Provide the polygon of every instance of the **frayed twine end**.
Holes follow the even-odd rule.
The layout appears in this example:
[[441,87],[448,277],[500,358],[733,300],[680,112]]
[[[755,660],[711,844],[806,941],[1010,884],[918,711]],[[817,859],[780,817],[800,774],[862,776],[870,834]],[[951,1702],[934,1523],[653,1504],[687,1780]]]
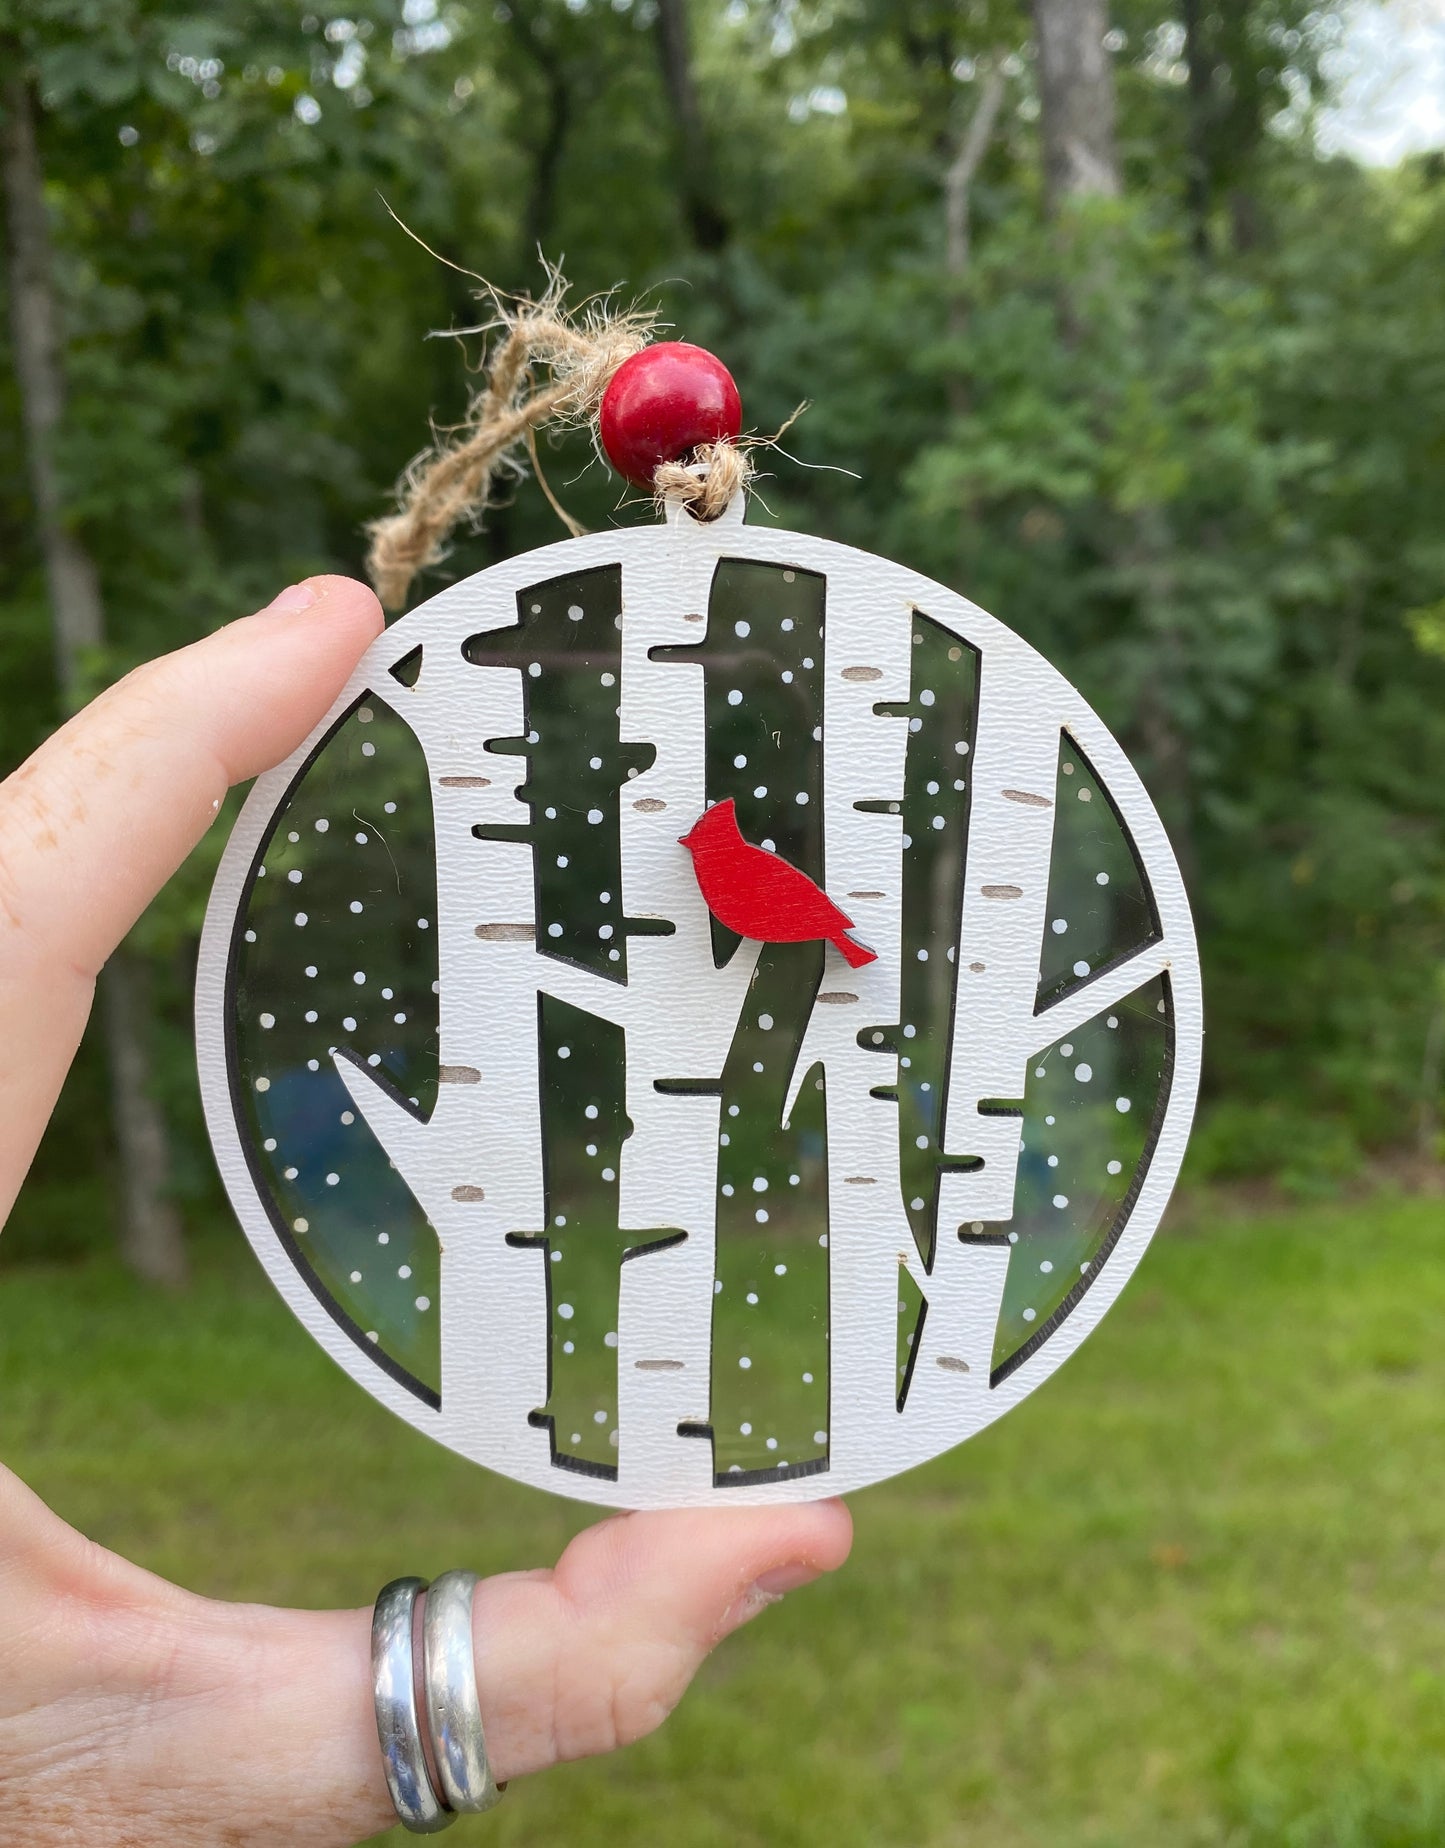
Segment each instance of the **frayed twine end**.
[[[656,313],[636,307],[618,308],[611,297],[596,298],[571,313],[565,308],[566,281],[555,269],[540,300],[506,296],[484,283],[479,295],[494,311],[482,325],[457,331],[493,337],[483,388],[473,397],[464,423],[442,433],[410,464],[398,486],[398,510],[369,524],[368,571],[385,608],[401,609],[416,574],[443,561],[450,532],[464,520],[477,529],[500,476],[524,476],[529,461],[552,507],[575,537],[584,530],[559,504],[540,468],[535,434],[542,426],[591,427],[594,441],[600,400],[620,365],[649,344],[657,326]],[[696,519],[715,520],[755,476],[750,451],[766,438],[702,445],[691,461],[667,461],[656,470],[653,487],[658,506],[680,502]]]

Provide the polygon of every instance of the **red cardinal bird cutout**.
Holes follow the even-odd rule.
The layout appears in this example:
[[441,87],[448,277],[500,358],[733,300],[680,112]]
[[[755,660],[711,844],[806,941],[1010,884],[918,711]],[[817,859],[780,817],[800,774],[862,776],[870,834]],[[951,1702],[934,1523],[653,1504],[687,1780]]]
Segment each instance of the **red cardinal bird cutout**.
[[835,945],[851,967],[860,967],[877,959],[874,951],[848,938],[851,921],[808,876],[773,853],[747,843],[738,828],[734,801],[730,797],[707,810],[680,843],[690,850],[699,887],[711,913],[727,928],[745,938],[774,944],[825,940]]

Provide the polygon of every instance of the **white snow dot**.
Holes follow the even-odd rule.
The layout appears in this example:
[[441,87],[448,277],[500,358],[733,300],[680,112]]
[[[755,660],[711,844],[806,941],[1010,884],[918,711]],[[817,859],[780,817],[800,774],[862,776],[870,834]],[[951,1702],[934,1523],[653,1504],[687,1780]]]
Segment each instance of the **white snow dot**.
[[354,984],[359,986],[365,984],[367,978],[364,971],[354,971],[352,979]]
[[[583,608],[575,603],[567,608],[567,617],[574,622],[579,622],[583,619],[584,613]],[[541,607],[540,603],[531,606],[533,614],[540,614]]]
[[933,690],[928,688],[923,688],[919,694],[919,702],[926,707],[932,706],[935,701],[935,694]]
[[303,1217],[297,1217],[293,1222],[293,1230],[300,1234],[303,1234],[309,1231],[309,1221]]
[[728,705],[735,706],[741,704],[743,696],[739,689],[731,689],[727,695]]
[[770,1014],[764,1013],[758,1016],[757,1023],[758,1027],[765,1031],[770,1030],[774,1023],[773,1018]]
[[774,1274],[778,1276],[782,1276],[787,1274],[787,1266],[783,1263],[778,1263],[774,1265]]
[[1062,935],[1067,931],[1068,927],[1067,919],[1057,918],[1051,921],[1051,928],[1054,934]]
[[1119,1160],[1115,1159],[1107,1162],[1107,1172],[1112,1175],[1116,1175],[1120,1173],[1122,1168],[1122,1164]]
[[604,815],[602,810],[597,808],[593,808],[588,810],[587,819],[590,825],[599,825],[604,819]]
[[555,921],[548,925],[548,935],[553,938],[560,938],[563,934],[563,925],[559,922]]
[[275,1016],[268,1012],[259,1015],[259,1023],[263,1029],[269,1030],[275,1026]]
[[759,785],[754,788],[753,793],[754,797],[760,799],[766,797],[768,793],[766,785]]
[[1096,875],[1096,883],[1100,886],[1107,886],[1110,881],[1110,875],[1106,872],[1101,872]]
[[755,1211],[755,1222],[759,1224],[764,1224],[768,1223],[769,1215],[766,1209],[760,1208]]
[[740,1369],[745,1370],[750,1369],[752,1363],[750,1357],[744,1356],[739,1359],[738,1365]]
[[359,1284],[362,1280],[362,1273],[357,1270],[353,1270],[350,1274],[350,1281],[354,1284]]
[[301,870],[293,868],[287,875],[289,881],[294,884],[298,884],[302,881],[303,875]]
[[616,1348],[618,1344],[618,1335],[616,1331],[608,1331],[604,1336],[604,1345],[609,1348]]
[[1053,1196],[1052,1203],[1056,1209],[1061,1209],[1066,1208],[1069,1204],[1068,1196],[1061,1194],[1057,1194]]
[[809,796],[807,792],[798,792],[795,798],[796,805],[803,806],[808,804],[809,800]]
[[1086,1083],[1090,1081],[1093,1075],[1092,1067],[1086,1062],[1082,1062],[1075,1067],[1074,1076],[1079,1082]]
[[271,1082],[269,1077],[261,1076],[255,1080],[254,1088],[259,1093],[264,1093],[269,1091]]
[[734,767],[741,769],[747,766],[748,760],[746,754],[737,754],[734,759]]
[[574,1306],[570,1303],[566,1302],[558,1303],[558,1314],[561,1319],[568,1320],[572,1319],[575,1313]]
[[1031,1307],[1026,1307],[1022,1312],[1023,1320],[1031,1322],[1035,1319],[1036,1311]]
[[1081,978],[1087,976],[1090,972],[1090,965],[1087,961],[1080,959],[1073,964],[1073,974],[1077,977]]
[[1116,1110],[1121,1114],[1127,1114],[1131,1108],[1131,1099],[1122,1096],[1115,1099],[1115,1104]]
[[567,1046],[558,1046],[558,1058],[566,1059],[571,1056],[571,1049]]
[[734,623],[735,633],[740,637],[747,637],[750,633],[750,625],[746,620],[741,620]]

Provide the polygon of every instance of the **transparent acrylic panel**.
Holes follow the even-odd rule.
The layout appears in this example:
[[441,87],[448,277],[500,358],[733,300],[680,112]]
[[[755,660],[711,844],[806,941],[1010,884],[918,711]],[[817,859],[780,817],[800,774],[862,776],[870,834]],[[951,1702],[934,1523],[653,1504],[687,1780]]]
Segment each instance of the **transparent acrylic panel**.
[[614,1475],[618,1440],[617,1385],[617,1319],[621,1265],[682,1238],[677,1228],[660,1228],[654,1233],[622,1232],[617,1224],[621,1146],[633,1130],[625,1109],[625,1037],[620,1028],[548,995],[539,1000],[547,1231],[538,1235],[513,1234],[512,1243],[541,1245],[547,1256],[550,1327],[549,1398],[533,1419],[552,1428],[554,1461],[593,1474]]
[[[1167,1100],[1172,1054],[1172,1025],[1167,981],[1160,977],[1048,1048],[1032,1062],[1024,1104],[1023,1141],[1013,1219],[1006,1231],[1012,1253],[994,1353],[995,1380],[1037,1348],[1091,1283],[1123,1225],[1146,1170],[1148,1154]],[[1000,1228],[970,1228],[998,1235]]]
[[901,1021],[863,1029],[859,1045],[898,1057],[898,1087],[878,1086],[878,1094],[896,1096],[899,1110],[900,1177],[904,1204],[920,1255],[932,1267],[939,1178],[949,1168],[972,1166],[972,1159],[941,1157],[958,929],[969,816],[968,760],[974,735],[978,692],[977,652],[920,612],[915,612],[912,639],[912,687],[909,701],[879,707],[908,725],[903,802],[865,802],[859,806],[903,815]]
[[235,940],[232,983],[233,1071],[258,1187],[295,1263],[336,1317],[415,1389],[434,1398],[439,1386],[436,1238],[407,1188],[357,1114],[331,1058],[334,1047],[353,1053],[425,1115],[434,1105],[437,1077],[434,841],[425,762],[411,730],[379,701],[364,698],[336,727],[301,775],[262,847]]
[[1054,839],[1039,986],[1039,1006],[1041,1010],[1107,967],[1158,938],[1158,925],[1134,848],[1106,792],[1072,739],[1062,738],[1056,784]]

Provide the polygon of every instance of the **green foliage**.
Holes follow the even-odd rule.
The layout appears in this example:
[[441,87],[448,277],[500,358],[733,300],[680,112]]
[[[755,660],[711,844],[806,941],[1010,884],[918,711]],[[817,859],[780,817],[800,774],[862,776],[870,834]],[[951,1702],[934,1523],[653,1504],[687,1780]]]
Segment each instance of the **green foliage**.
[[[1445,947],[1445,443],[1438,304],[1445,196],[1437,162],[1376,174],[1314,156],[1307,132],[1310,89],[1338,15],[1280,0],[1231,0],[1203,17],[1211,87],[1193,97],[1174,20],[1139,0],[1117,7],[1122,200],[1044,220],[1027,11],[1007,0],[951,5],[693,3],[690,21],[701,115],[717,236],[694,244],[650,7],[622,0],[361,0],[346,9],[273,0],[176,13],[154,0],[9,0],[0,13],[34,76],[67,323],[70,406],[63,460],[71,515],[100,562],[112,635],[95,682],[263,601],[290,577],[361,566],[363,527],[428,429],[461,413],[478,344],[423,337],[482,319],[468,280],[404,235],[387,206],[443,257],[511,288],[540,283],[536,246],[561,257],[579,289],[653,290],[684,335],[716,346],[739,375],[751,423],[766,431],[812,400],[773,468],[757,512],[900,556],[972,595],[1061,662],[1134,752],[1179,846],[1201,919],[1211,1028],[1207,1117],[1197,1171],[1330,1175],[1440,1116],[1440,1061],[1429,1049]],[[16,762],[58,717],[13,384],[0,365],[0,753]],[[168,1017],[163,1079],[182,1140],[185,1190],[210,1186],[190,1092],[185,988],[210,847],[142,927]],[[965,277],[946,274],[942,183],[987,63],[1009,74],[1005,113],[972,189],[972,262]],[[554,518],[530,484],[453,551],[456,574],[556,535]],[[650,517],[569,438],[546,463],[562,498],[588,523]]]

